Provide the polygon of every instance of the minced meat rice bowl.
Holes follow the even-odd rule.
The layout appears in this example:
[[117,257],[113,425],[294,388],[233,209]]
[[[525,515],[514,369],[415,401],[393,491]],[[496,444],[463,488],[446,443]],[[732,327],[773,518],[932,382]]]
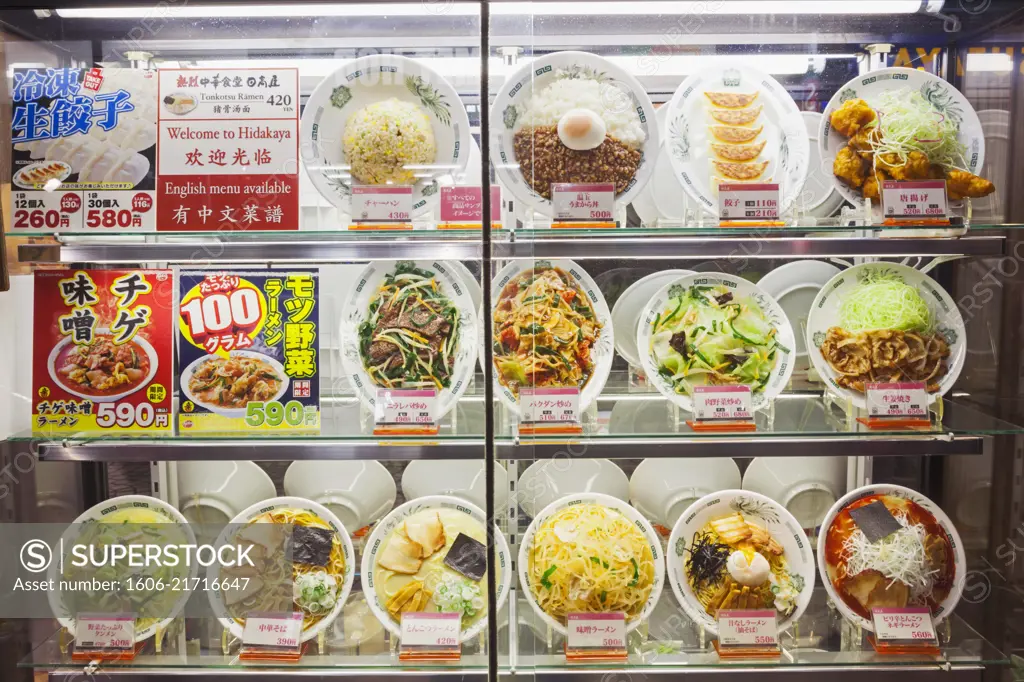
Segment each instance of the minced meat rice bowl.
[[346,122],[344,130],[343,143],[344,152],[354,178],[365,184],[415,184],[414,170],[406,166],[430,164],[436,160],[437,147],[430,119],[425,111],[413,103],[391,98],[368,105],[352,114]]

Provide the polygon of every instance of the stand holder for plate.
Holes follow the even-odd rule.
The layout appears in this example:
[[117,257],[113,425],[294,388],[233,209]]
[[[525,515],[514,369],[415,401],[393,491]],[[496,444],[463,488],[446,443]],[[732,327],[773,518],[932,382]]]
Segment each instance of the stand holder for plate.
[[775,411],[775,398],[766,400],[766,405],[754,411],[752,419],[740,421],[714,421],[690,419],[681,420],[680,415],[681,410],[675,403],[671,403],[672,419],[679,431],[680,424],[684,424],[696,433],[750,433],[760,429],[770,432],[774,429]]
[[[312,639],[300,644],[297,654],[278,652],[241,651],[238,656],[240,660],[262,662],[280,662],[293,663],[298,661],[308,652],[312,645]],[[223,655],[230,656],[233,648],[240,640],[231,634],[230,630],[223,628],[221,634],[221,648]],[[322,656],[327,653],[326,630],[321,630],[318,634],[316,640],[317,653]]]
[[[75,636],[67,627],[62,626],[58,633],[58,647],[62,655],[67,656],[70,652],[71,660],[77,662],[106,661],[133,661],[148,643],[148,639],[134,643],[134,647],[123,649],[99,650],[90,649],[86,650],[80,650],[74,646]],[[169,628],[162,628],[158,626],[152,639],[155,653],[160,655],[163,651],[163,639]]]
[[924,431],[933,430],[937,425],[941,425],[944,417],[944,401],[942,396],[935,396],[935,400],[929,407],[929,418],[923,418],[911,419],[863,416],[864,411],[855,407],[849,397],[841,397],[826,389],[821,396],[827,412],[834,406],[845,414],[845,428],[847,432],[853,432],[858,430],[858,423],[870,430],[881,431]]

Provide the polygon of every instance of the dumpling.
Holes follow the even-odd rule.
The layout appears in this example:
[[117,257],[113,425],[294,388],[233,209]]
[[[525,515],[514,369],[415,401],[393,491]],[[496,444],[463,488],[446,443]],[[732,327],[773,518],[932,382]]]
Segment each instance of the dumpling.
[[744,108],[750,106],[758,96],[758,91],[750,94],[727,92],[704,92],[705,96],[716,106],[732,109]]
[[719,123],[727,125],[737,125],[742,126],[751,124],[758,118],[763,109],[763,105],[755,108],[737,110],[727,109],[708,109],[709,113],[712,118]]
[[746,163],[726,162],[713,160],[712,163],[716,170],[724,176],[728,178],[739,180],[752,180],[760,177],[768,166],[769,161],[766,160],[758,163]]
[[763,131],[763,126],[756,128],[725,126],[711,126],[710,129],[713,136],[717,139],[722,142],[733,144],[740,144],[752,142]]
[[762,141],[758,144],[745,145],[727,144],[711,144],[712,149],[718,157],[727,161],[742,162],[752,161],[758,157],[766,145],[766,141]]
[[150,164],[147,158],[131,149],[122,149],[107,145],[100,153],[90,158],[79,171],[79,182],[88,183],[124,183],[136,187],[149,172]]

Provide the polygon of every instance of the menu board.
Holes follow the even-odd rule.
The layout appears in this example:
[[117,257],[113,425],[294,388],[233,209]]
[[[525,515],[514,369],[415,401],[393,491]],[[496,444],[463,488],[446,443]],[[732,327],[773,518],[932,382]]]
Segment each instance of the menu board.
[[319,430],[319,277],[317,268],[294,270],[226,271],[181,271],[179,275],[178,338],[179,376],[181,393],[178,419],[179,433],[250,431],[306,432]]
[[157,214],[159,231],[294,230],[299,227],[298,132],[299,97],[297,68],[286,69],[164,69],[159,71]]
[[171,270],[48,270],[35,272],[33,338],[33,432],[44,434],[62,434],[88,432],[153,434],[171,431],[173,277]]
[[154,200],[154,166],[156,137],[156,72],[121,68],[62,68],[18,68],[13,71],[11,231],[110,231],[133,232],[155,230],[156,223]]

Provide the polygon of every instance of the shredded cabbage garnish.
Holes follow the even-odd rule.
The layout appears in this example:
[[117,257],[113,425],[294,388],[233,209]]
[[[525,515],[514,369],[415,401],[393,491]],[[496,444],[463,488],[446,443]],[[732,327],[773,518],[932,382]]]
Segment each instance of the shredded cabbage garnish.
[[846,556],[846,573],[852,576],[871,569],[876,570],[890,580],[889,586],[897,580],[910,588],[911,600],[931,592],[935,574],[940,573],[939,569],[929,570],[924,543],[927,536],[926,528],[920,524],[911,525],[905,515],[897,513],[893,515],[903,528],[875,543],[871,543],[859,528],[853,531],[845,540],[843,549]]
[[897,90],[888,90],[879,94],[872,104],[877,114],[881,140],[877,140],[871,135],[869,143],[876,154],[894,153],[898,158],[901,165],[907,163],[910,151],[918,151],[925,154],[931,163],[939,165],[946,170],[967,170],[965,157],[966,146],[959,142],[959,123],[951,117],[942,114],[917,90],[908,88]]
[[919,332],[924,333],[930,331],[933,323],[931,310],[916,288],[905,283],[894,275],[870,274],[866,280],[846,295],[841,303],[839,313],[841,326],[850,333],[875,330],[893,330]]

